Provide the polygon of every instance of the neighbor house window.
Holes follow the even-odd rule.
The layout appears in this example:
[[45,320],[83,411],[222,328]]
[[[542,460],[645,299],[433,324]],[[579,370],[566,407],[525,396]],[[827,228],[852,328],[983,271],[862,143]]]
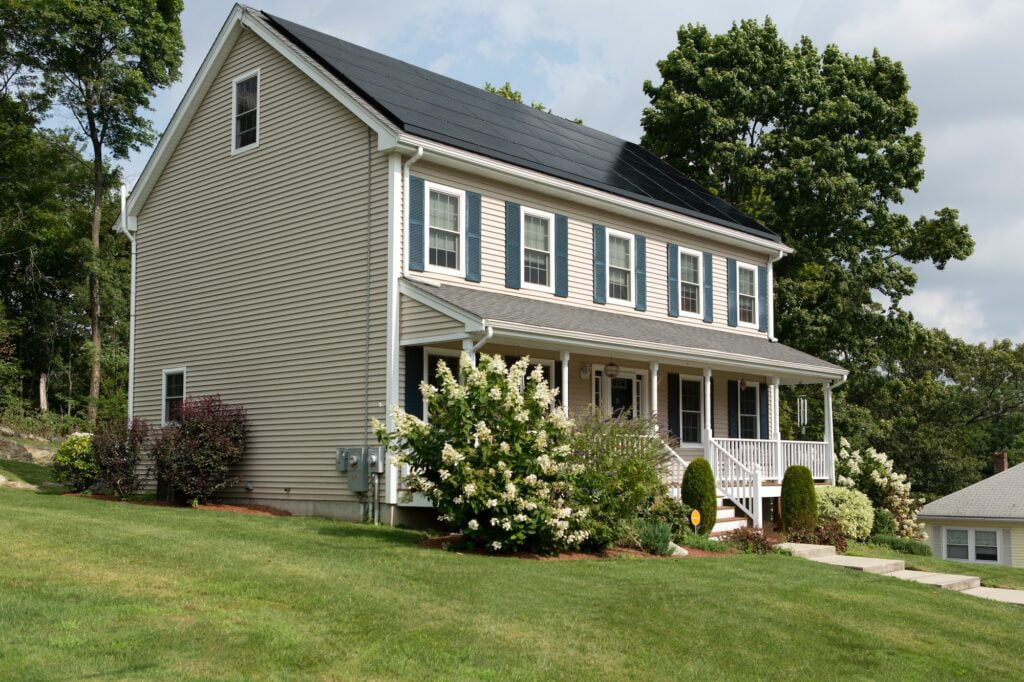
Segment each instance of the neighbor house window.
[[461,246],[463,242],[464,220],[464,192],[428,183],[426,195],[428,205],[426,211],[428,226],[428,269],[457,274],[462,272]]
[[685,444],[698,444],[702,442],[701,432],[702,428],[702,383],[700,379],[692,379],[680,378],[680,441]]
[[607,298],[611,301],[616,301],[631,304],[633,300],[633,271],[632,267],[633,249],[633,235],[613,232],[609,230],[607,240]]
[[162,398],[162,420],[163,424],[179,422],[181,414],[181,410],[185,395],[185,368],[164,370],[163,375]]
[[757,270],[753,267],[740,264],[737,267],[738,282],[737,280],[738,312],[739,323],[752,326],[757,324],[757,300],[758,296],[757,285]]
[[945,532],[945,546],[946,558],[965,561],[997,563],[999,559],[999,529],[969,529],[947,528]]
[[757,384],[750,384],[745,388],[739,387],[739,416],[740,438],[755,439],[759,437],[759,397]]
[[238,78],[233,81],[233,137],[232,148],[233,152],[257,147],[259,143],[260,105],[260,94],[259,71]]
[[700,294],[702,277],[702,254],[692,251],[680,249],[680,312],[698,317],[701,313],[701,298]]
[[974,530],[974,537],[975,542],[974,557],[975,561],[985,561],[994,562],[998,561],[997,531],[993,530]]
[[553,287],[552,269],[553,237],[553,214],[540,212],[522,208],[522,279],[524,287],[552,291]]
[[969,531],[961,529],[946,529],[946,540],[947,558],[954,559],[968,560],[970,556],[969,551]]

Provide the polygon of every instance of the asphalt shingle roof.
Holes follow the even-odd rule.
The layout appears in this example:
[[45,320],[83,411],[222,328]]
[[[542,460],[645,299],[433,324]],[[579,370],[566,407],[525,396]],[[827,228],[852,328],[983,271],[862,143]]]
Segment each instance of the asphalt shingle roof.
[[792,363],[845,373],[843,368],[782,344],[769,341],[765,336],[734,333],[706,326],[646,318],[635,315],[586,308],[574,305],[551,302],[475,288],[449,285],[433,285],[405,280],[409,284],[458,308],[490,322],[510,322],[566,332],[567,338],[573,332],[611,337],[639,343],[651,343],[677,346],[682,350],[693,351],[708,350],[747,356],[771,362]]
[[1024,519],[1024,464],[1019,464],[1000,473],[925,505],[920,512],[919,516],[942,517],[960,517],[1006,519]]
[[409,133],[522,167],[775,241],[781,241],[780,237],[638,145],[530,107],[275,16],[263,13],[283,36],[339,78],[396,125]]

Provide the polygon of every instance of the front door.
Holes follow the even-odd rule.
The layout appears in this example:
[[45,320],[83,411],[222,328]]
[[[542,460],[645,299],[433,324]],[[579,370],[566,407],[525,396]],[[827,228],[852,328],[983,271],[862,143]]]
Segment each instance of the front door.
[[610,405],[611,411],[614,416],[623,416],[632,417],[636,414],[635,405],[635,400],[634,381],[633,377],[615,377],[610,380]]
[[593,379],[594,383],[594,402],[604,414],[633,418],[646,415],[644,385],[645,374],[642,370],[620,369],[615,377],[607,377],[602,368],[595,368]]

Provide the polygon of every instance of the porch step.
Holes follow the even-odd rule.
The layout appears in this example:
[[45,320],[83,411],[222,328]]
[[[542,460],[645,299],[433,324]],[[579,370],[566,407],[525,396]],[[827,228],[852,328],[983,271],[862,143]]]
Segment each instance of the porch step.
[[712,530],[711,536],[717,533],[724,533],[741,528],[747,527],[749,522],[746,517],[732,516],[734,517],[718,518]]

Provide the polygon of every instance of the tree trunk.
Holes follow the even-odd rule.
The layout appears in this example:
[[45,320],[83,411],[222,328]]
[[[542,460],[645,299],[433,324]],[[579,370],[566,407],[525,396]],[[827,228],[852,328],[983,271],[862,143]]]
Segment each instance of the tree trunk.
[[102,146],[94,141],[93,150],[94,192],[91,228],[91,265],[89,269],[89,295],[92,350],[89,399],[87,418],[91,426],[96,424],[101,378],[100,288],[99,271],[100,228],[103,196],[103,173]]
[[39,379],[39,410],[41,414],[48,414],[47,382],[47,372],[41,372]]

